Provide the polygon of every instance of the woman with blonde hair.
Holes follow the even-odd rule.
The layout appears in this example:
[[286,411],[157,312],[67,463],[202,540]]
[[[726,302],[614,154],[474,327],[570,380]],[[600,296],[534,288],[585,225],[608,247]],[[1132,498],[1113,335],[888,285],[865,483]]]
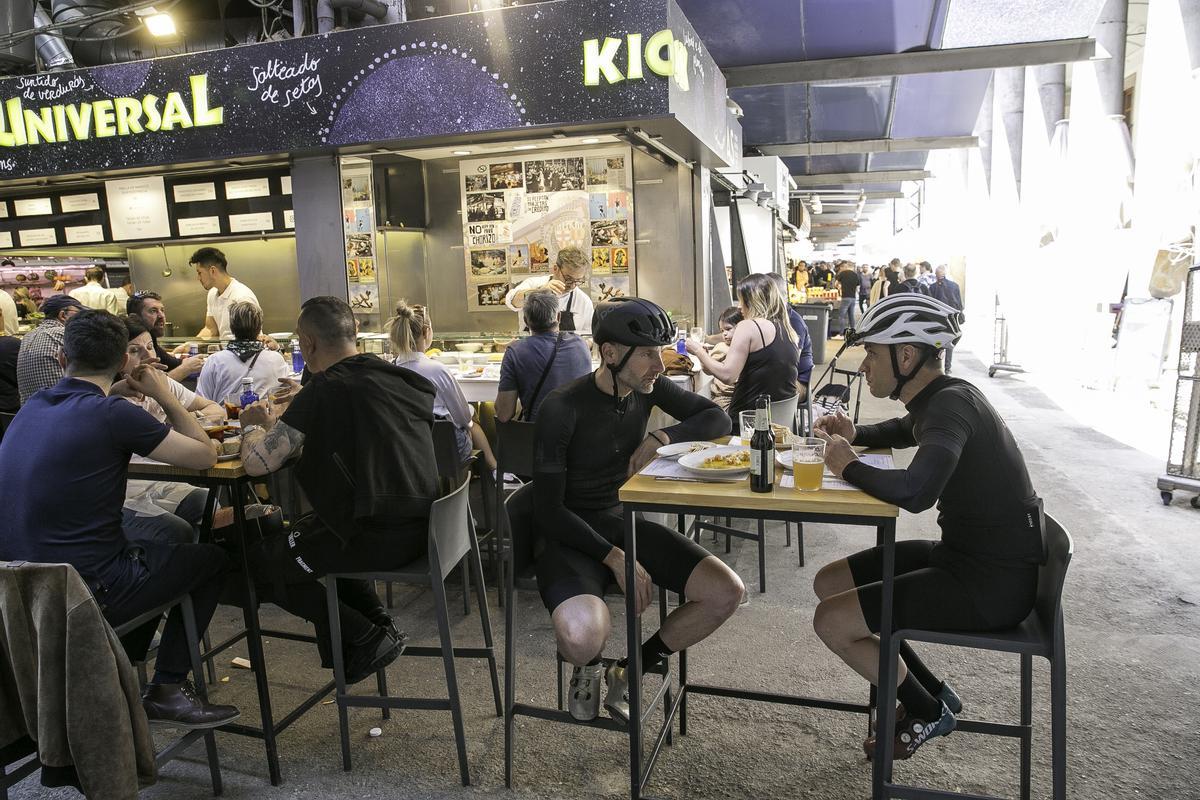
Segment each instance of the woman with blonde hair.
[[797,392],[798,339],[788,320],[786,300],[774,281],[767,274],[751,274],[742,280],[737,287],[738,300],[744,319],[735,326],[728,353],[722,363],[714,360],[699,343],[687,340],[688,351],[698,357],[704,370],[726,384],[736,384],[728,409],[735,432],[739,432],[740,412],[753,409],[759,395],[768,394],[773,402],[794,397]]
[[430,318],[422,305],[409,305],[405,299],[396,304],[394,315],[387,323],[390,342],[396,354],[395,365],[415,372],[428,380],[434,385],[436,392],[433,411],[435,418],[450,420],[455,425],[460,459],[464,462],[471,457],[472,447],[479,449],[489,469],[496,469],[496,463],[488,442],[482,430],[473,422],[472,411],[454,377],[444,365],[427,357],[424,353],[430,346],[433,334]]

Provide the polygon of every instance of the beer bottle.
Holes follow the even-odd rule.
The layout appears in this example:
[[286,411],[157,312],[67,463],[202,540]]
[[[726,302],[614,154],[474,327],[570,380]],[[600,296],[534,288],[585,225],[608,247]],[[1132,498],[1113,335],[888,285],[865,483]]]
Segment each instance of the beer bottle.
[[764,493],[773,491],[775,463],[774,454],[774,437],[771,430],[770,419],[770,396],[764,394],[757,397],[754,431],[750,441],[750,455],[751,461],[750,484],[752,492]]

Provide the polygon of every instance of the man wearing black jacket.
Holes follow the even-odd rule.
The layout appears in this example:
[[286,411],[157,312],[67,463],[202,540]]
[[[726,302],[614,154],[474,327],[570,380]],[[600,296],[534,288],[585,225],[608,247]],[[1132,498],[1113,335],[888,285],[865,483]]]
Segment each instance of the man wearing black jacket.
[[[356,350],[355,322],[349,305],[335,297],[317,297],[304,302],[296,329],[301,351],[312,376],[278,418],[270,402],[256,403],[240,412],[244,434],[242,456],[248,474],[261,476],[278,469],[299,452],[296,475],[315,512],[297,522],[288,534],[271,537],[252,556],[253,565],[272,602],[314,624],[324,665],[331,665],[325,593],[317,579],[326,573],[400,568],[425,553],[429,510],[437,493],[432,436],[434,386],[420,375]],[[402,638],[369,582],[341,580],[339,586],[341,628],[347,647],[347,682],[356,683],[394,660],[403,650]],[[284,585],[283,597],[271,592]]]
[[[621,485],[654,458],[656,449],[672,442],[709,439],[729,433],[729,417],[709,400],[680,388],[665,377],[660,347],[673,341],[675,326],[662,308],[643,298],[622,298],[597,305],[591,330],[604,364],[596,371],[558,388],[546,398],[537,415],[533,492],[535,532],[544,546],[537,560],[537,581],[545,607],[550,611],[560,654],[574,665],[569,710],[576,719],[589,720],[599,715],[601,675],[608,681],[607,708],[615,718],[628,722],[628,679],[623,661],[605,668],[600,657],[612,624],[603,597],[605,586],[614,579],[626,593],[635,593],[638,615],[651,604],[653,582],[688,598],[640,648],[643,673],[657,670],[671,654],[708,637],[735,612],[745,589],[735,572],[692,540],[659,524],[639,520],[635,586],[626,586],[624,525],[618,495]],[[668,428],[647,431],[648,416],[655,405],[681,422]]]

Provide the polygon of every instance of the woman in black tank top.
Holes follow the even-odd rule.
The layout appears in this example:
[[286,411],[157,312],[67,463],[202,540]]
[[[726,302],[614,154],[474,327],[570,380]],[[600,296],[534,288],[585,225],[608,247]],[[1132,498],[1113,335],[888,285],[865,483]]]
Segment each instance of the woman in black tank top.
[[[736,383],[728,410],[733,423],[734,433],[739,433],[739,412],[754,408],[757,397],[767,393],[773,402],[796,396],[798,350],[793,331],[787,321],[787,306],[779,290],[766,274],[752,274],[738,285],[738,297],[745,319],[736,326],[728,355],[723,362],[715,362],[702,347],[689,339],[687,345],[689,352],[697,356],[705,370],[724,383]],[[767,341],[766,333],[773,333],[771,340]]]

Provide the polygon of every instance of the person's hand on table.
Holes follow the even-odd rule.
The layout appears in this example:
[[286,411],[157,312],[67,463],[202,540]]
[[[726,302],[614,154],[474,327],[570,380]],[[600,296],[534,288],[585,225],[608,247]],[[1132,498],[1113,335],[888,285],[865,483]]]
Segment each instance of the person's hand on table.
[[856,436],[856,429],[851,418],[841,411],[817,417],[813,424],[814,432],[821,431],[830,436],[840,436],[852,444]]
[[[635,612],[639,617],[649,606],[653,596],[653,582],[641,563],[635,563],[635,585],[634,590]],[[610,570],[623,593],[629,593],[626,587],[625,554],[621,548],[613,547],[603,562]]]
[[270,403],[265,400],[260,400],[244,408],[240,412],[239,417],[243,430],[252,426],[258,426],[268,430],[273,426],[276,420],[276,416]]
[[161,405],[165,397],[172,396],[168,377],[151,363],[143,363],[136,367],[126,378],[125,382],[130,390],[159,401]]
[[638,472],[656,458],[658,448],[670,443],[665,441],[666,435],[660,431],[649,433],[630,459],[627,475],[631,477]]
[[830,435],[820,428],[814,427],[814,435],[826,442],[825,455],[825,464],[836,477],[841,478],[844,468],[850,463],[859,459],[848,440],[839,434]]

